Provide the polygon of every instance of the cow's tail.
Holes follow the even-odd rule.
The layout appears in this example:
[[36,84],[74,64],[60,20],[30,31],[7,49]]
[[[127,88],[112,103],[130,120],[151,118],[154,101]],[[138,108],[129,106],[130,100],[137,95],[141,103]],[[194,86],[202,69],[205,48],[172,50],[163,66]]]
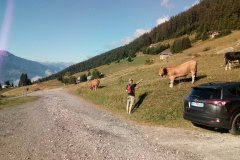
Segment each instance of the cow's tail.
[[195,80],[197,77],[197,64],[196,65],[195,76]]
[[228,56],[227,58],[225,54],[224,61],[224,65],[222,66],[226,67],[228,67],[226,66],[230,63],[230,59],[229,61]]
[[223,65],[225,68],[226,64],[226,57],[224,57],[224,61]]

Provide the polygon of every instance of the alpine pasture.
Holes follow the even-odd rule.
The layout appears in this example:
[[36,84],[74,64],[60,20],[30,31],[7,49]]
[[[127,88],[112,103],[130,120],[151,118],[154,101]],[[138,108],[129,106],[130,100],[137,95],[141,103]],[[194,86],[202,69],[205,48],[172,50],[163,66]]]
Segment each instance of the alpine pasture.
[[[183,104],[184,97],[188,95],[191,90],[191,87],[207,82],[216,81],[240,81],[240,68],[237,67],[228,72],[224,68],[224,54],[217,54],[217,52],[229,47],[233,47],[235,51],[239,51],[240,47],[233,44],[239,39],[240,31],[236,31],[226,37],[215,39],[209,39],[205,41],[199,41],[192,44],[192,47],[165,60],[160,60],[159,55],[145,55],[137,53],[141,55],[134,58],[132,62],[129,62],[125,59],[120,61],[120,63],[113,63],[96,68],[106,76],[100,79],[101,83],[97,92],[93,92],[89,89],[90,85],[90,82],[81,83],[70,87],[72,92],[87,100],[92,102],[101,108],[109,111],[119,116],[136,121],[140,123],[146,123],[152,125],[158,124],[175,127],[191,126],[193,125],[182,118]],[[169,88],[169,79],[158,76],[158,71],[160,67],[176,66],[189,60],[194,59],[198,62],[196,80],[194,84],[191,83],[191,73],[187,77],[183,77],[175,79],[173,88]],[[126,114],[126,102],[127,98],[126,87],[129,78],[133,79],[135,83],[142,78],[143,82],[136,87],[135,103],[133,112],[130,116]],[[150,59],[154,63],[148,64],[148,63]],[[83,74],[83,72],[75,75],[76,76]],[[170,52],[168,49],[166,52]]]
[[[240,51],[240,46],[234,44],[239,40],[240,35],[240,31],[235,31],[227,36],[215,39],[209,39],[205,41],[199,41],[192,43],[192,47],[165,60],[160,60],[159,55],[148,55],[140,53],[137,53],[138,56],[133,58],[133,62],[128,62],[125,58],[119,62],[117,62],[95,68],[105,75],[100,80],[100,85],[97,91],[91,91],[90,89],[91,81],[81,83],[74,85],[65,85],[57,80],[53,80],[36,84],[28,87],[30,92],[46,89],[57,88],[67,88],[72,93],[92,103],[98,107],[121,117],[132,120],[136,122],[151,125],[163,125],[171,127],[192,127],[191,123],[183,119],[182,114],[184,97],[188,95],[191,90],[191,87],[203,83],[215,81],[240,81],[240,68],[237,66],[231,70],[226,71],[224,67],[224,54],[217,54],[217,52],[229,47],[233,47],[235,51]],[[176,66],[185,62],[194,58],[197,62],[197,76],[194,84],[191,83],[191,73],[187,77],[183,77],[175,79],[173,88],[169,88],[169,79],[160,77],[158,73],[160,67]],[[126,109],[127,97],[126,88],[129,78],[133,79],[135,84],[140,79],[144,80],[136,88],[135,104],[131,115],[126,114]],[[23,88],[18,88],[1,95],[7,97],[21,95],[23,92]],[[83,74],[87,74],[89,72],[87,71],[72,75],[77,77]],[[174,40],[169,40],[165,43],[170,43]],[[163,52],[170,52],[169,49]]]

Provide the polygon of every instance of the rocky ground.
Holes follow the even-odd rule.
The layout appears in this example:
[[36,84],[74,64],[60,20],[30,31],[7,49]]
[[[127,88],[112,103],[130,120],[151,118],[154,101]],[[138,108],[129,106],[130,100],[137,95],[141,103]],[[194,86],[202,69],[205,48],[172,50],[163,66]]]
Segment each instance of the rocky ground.
[[177,128],[169,128],[161,126],[147,126],[138,124],[119,118],[112,114],[97,108],[85,101],[75,96],[68,94],[65,90],[59,89],[44,91],[38,91],[30,94],[42,97],[36,101],[21,105],[0,110],[0,160],[32,159],[36,160],[43,159],[55,159],[59,160],[64,159],[70,159],[74,160],[85,159],[162,159],[182,159],[186,160],[211,159],[235,160],[240,159],[240,136],[234,136],[228,133],[191,131]]

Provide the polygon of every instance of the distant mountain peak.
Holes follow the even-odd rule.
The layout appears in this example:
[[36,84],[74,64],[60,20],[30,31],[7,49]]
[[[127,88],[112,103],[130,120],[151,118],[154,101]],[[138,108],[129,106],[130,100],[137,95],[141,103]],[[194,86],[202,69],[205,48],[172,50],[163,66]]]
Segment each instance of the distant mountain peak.
[[6,56],[10,53],[8,51],[4,50],[0,50],[0,56]]
[[0,65],[1,69],[0,74],[0,81],[3,85],[4,81],[8,80],[15,85],[17,85],[20,77],[22,73],[27,74],[29,78],[33,81],[35,81],[40,78],[45,77],[58,72],[63,69],[67,67],[65,66],[55,66],[51,65],[41,64],[39,62],[33,61],[18,57],[11,53],[5,50],[0,50]]

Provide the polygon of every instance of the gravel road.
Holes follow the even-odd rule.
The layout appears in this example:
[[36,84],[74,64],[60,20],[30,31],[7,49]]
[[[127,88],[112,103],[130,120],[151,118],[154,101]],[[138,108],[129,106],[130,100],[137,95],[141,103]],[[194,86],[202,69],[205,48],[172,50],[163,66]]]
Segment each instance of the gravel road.
[[100,109],[85,101],[75,96],[68,93],[62,89],[52,89],[54,90],[39,91],[29,94],[42,97],[35,101],[21,105],[0,110],[0,160],[18,160],[27,159],[40,160],[57,159],[55,160],[68,159],[74,160],[85,159],[147,159],[151,160],[158,159],[166,159],[173,160],[177,159],[188,160],[209,159],[213,160],[222,159],[235,160],[240,159],[240,136],[234,136],[228,133],[190,131],[177,128],[170,128],[159,126],[148,126],[137,124],[133,122],[119,118],[112,114]]

